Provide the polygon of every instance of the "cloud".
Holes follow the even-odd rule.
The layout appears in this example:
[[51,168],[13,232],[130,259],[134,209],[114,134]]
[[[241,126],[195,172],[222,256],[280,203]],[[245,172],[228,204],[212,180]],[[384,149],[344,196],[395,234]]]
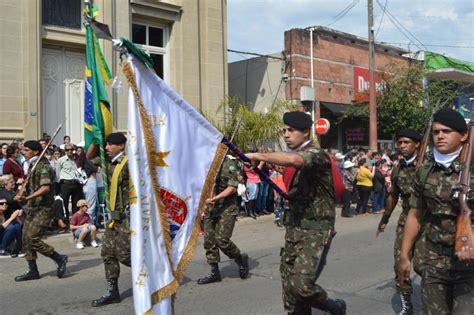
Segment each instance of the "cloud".
[[[334,23],[327,27],[367,38],[367,6],[365,0],[360,0],[346,15],[336,21],[334,17],[354,1],[348,0],[335,0],[331,1],[321,0],[228,0],[228,47],[231,49],[268,54],[283,50],[284,44],[284,32],[292,28],[304,28],[316,25],[326,26],[330,21]],[[467,46],[474,47],[474,1],[468,0],[374,0],[374,26],[377,33],[376,40],[385,42],[414,51],[426,49],[440,53],[444,53],[451,57],[474,62],[474,48],[446,47],[449,46]],[[249,57],[230,53],[229,62]],[[383,13],[384,6],[387,11]]]

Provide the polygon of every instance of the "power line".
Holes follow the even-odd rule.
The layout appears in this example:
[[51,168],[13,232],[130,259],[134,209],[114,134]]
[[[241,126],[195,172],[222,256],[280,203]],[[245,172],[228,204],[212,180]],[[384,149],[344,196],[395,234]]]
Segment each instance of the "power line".
[[388,2],[388,0],[385,0],[385,4],[382,11],[382,15],[376,32],[374,38],[374,39],[378,37],[377,36],[380,30],[385,14],[386,9]]
[[325,26],[327,26],[327,27],[335,23],[341,19],[353,8],[358,4],[360,0],[355,0],[353,1],[341,11],[332,18]]
[[[474,46],[470,46],[452,45],[448,45],[430,44],[424,44],[424,46],[429,47],[433,47],[452,48],[461,48],[470,49],[474,48]],[[377,43],[383,44],[387,44],[402,45],[407,45],[407,43],[391,42],[381,42],[383,41]]]
[[241,54],[251,55],[255,56],[264,57],[272,59],[287,61],[286,60],[285,58],[277,57],[269,55],[265,55],[251,52],[240,51],[229,49],[226,50],[229,52],[231,52],[236,53],[240,55]]

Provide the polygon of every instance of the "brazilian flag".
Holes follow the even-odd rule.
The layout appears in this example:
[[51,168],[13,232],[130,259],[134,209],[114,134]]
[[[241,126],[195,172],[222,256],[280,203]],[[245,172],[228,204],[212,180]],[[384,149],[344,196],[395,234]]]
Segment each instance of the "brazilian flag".
[[85,151],[92,144],[100,147],[100,157],[101,173],[104,181],[105,203],[108,209],[108,190],[106,160],[105,147],[105,137],[112,132],[112,120],[109,99],[103,82],[110,83],[111,78],[111,74],[102,54],[97,36],[92,30],[91,25],[95,22],[95,18],[98,14],[97,8],[88,4],[84,12],[84,24],[86,32],[86,55],[85,78],[84,126],[85,134]]

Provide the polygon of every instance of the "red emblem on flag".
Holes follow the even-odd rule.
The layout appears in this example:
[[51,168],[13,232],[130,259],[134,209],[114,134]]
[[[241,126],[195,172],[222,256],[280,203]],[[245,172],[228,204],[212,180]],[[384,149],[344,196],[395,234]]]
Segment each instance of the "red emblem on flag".
[[163,201],[165,205],[165,210],[168,216],[168,221],[170,225],[170,232],[172,240],[176,236],[182,224],[185,220],[188,212],[186,202],[178,196],[174,194],[170,191],[164,188],[161,188],[160,191]]

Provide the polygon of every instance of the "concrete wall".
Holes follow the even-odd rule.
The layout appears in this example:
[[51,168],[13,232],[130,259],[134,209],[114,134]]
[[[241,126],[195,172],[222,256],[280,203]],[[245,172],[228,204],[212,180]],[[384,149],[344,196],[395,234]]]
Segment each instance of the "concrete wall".
[[[189,0],[131,0],[127,1],[105,0],[94,0],[99,9],[97,20],[107,24],[116,35],[130,38],[131,25],[132,21],[152,21],[169,28],[169,40],[166,50],[166,71],[165,80],[192,105],[214,116],[219,103],[227,93],[227,9],[226,0],[205,0],[201,1]],[[72,48],[85,51],[85,30],[73,30],[42,25],[41,0],[3,0],[0,4],[0,39],[2,43],[0,47],[0,139],[9,140],[20,138],[39,138],[41,134],[42,111],[41,96],[42,91],[41,84],[42,47],[50,45]],[[112,50],[111,42],[100,40],[104,55],[111,71],[124,83],[122,93],[117,93],[108,88],[114,120],[114,129],[122,131],[126,130],[126,111],[128,92],[126,81],[121,74],[118,53]]]
[[[284,72],[284,61],[265,57],[258,57],[235,62],[229,64],[229,95],[238,97],[241,103],[248,105],[250,109],[259,112],[263,112],[270,109],[276,100],[285,100],[285,82],[282,76]],[[283,57],[278,53],[270,55],[279,58]]]

